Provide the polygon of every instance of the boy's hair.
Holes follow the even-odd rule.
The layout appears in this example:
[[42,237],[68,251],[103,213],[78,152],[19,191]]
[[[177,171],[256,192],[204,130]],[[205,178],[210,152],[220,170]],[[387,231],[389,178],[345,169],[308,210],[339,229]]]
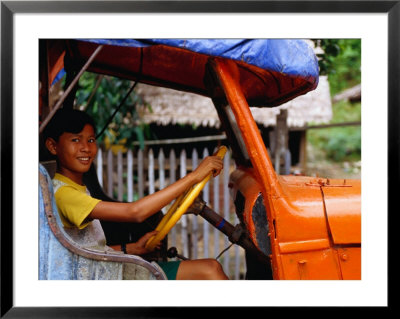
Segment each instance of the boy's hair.
[[57,110],[53,117],[44,129],[43,134],[44,142],[47,138],[51,138],[58,142],[59,137],[65,132],[72,133],[77,133],[81,132],[86,124],[90,124],[96,133],[96,127],[93,119],[88,114],[83,111],[71,109],[66,109],[62,108],[62,109]]

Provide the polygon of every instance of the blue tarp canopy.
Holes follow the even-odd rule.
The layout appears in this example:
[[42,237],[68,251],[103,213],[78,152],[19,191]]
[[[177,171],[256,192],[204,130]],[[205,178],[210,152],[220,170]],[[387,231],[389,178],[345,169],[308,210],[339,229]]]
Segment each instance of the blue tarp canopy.
[[142,82],[149,84],[190,92],[212,97],[212,93],[206,89],[205,81],[206,65],[210,58],[221,58],[233,60],[237,63],[240,74],[240,84],[250,106],[276,106],[316,88],[318,81],[318,62],[312,48],[303,40],[275,39],[147,39],[140,40],[130,39],[83,39],[81,40],[60,40],[66,42],[67,55],[74,63],[83,64],[99,44],[104,44],[103,48],[88,70],[92,72],[105,74]]

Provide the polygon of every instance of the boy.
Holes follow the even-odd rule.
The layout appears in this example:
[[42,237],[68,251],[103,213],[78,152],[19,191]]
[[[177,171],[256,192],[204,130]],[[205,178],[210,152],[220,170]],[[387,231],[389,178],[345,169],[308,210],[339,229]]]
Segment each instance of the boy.
[[[158,212],[190,187],[201,181],[213,171],[215,177],[223,168],[222,160],[215,156],[206,157],[195,170],[169,186],[153,194],[147,196],[135,202],[127,203],[102,201],[91,197],[83,183],[83,174],[88,171],[97,153],[95,125],[93,119],[86,113],[78,110],[60,109],[56,113],[43,132],[45,144],[49,152],[57,158],[57,171],[53,180],[56,204],[64,227],[74,232],[84,232],[91,227],[99,227],[98,220],[120,222],[142,222],[147,218]],[[199,260],[189,260],[163,263],[159,263],[170,279],[182,280],[187,279],[228,279],[219,263],[214,259],[203,259]],[[126,254],[142,255],[149,252],[145,247],[146,241],[157,233],[153,231],[146,234],[136,242],[126,244]],[[117,245],[110,248],[121,250],[121,246]]]

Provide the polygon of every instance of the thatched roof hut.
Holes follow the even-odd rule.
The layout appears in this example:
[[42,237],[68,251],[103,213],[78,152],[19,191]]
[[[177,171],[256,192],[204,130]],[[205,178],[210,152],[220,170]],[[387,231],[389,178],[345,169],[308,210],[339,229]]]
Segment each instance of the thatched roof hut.
[[[219,128],[220,122],[214,106],[210,98],[205,97],[194,94],[158,87],[141,84],[137,85],[137,93],[141,94],[146,102],[151,105],[151,110],[145,107],[140,108],[139,112],[143,121],[148,124],[154,123],[162,126],[178,124],[200,126],[214,128]],[[306,126],[310,122],[317,124],[329,122],[332,117],[332,107],[328,80],[326,76],[321,76],[316,90],[307,93],[277,107],[271,108],[260,108],[250,107],[256,123],[268,128],[276,125],[276,116],[282,108],[288,110],[288,117],[287,124],[289,128]]]
[[337,94],[333,97],[333,102],[335,103],[344,100],[352,102],[360,102],[361,100],[361,84],[359,84],[352,87]]

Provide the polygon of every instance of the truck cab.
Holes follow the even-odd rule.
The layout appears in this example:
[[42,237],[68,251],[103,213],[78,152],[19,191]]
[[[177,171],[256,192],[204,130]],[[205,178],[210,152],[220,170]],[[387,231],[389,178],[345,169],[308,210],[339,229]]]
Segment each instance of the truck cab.
[[[240,236],[246,252],[247,279],[274,279],[278,280],[315,279],[361,279],[361,184],[359,180],[334,179],[291,175],[278,175],[275,171],[266,147],[250,110],[250,106],[263,107],[274,107],[316,88],[318,84],[318,62],[312,50],[303,40],[181,40],[177,39],[117,40],[98,39],[68,40],[44,40],[41,44],[41,83],[40,104],[41,128],[45,126],[55,110],[48,105],[48,88],[61,71],[67,72],[70,91],[74,94],[74,78],[79,78],[79,73],[86,71],[115,76],[145,83],[194,93],[209,97],[213,102],[217,111],[237,168],[231,173],[229,187],[241,228]],[[101,190],[94,181],[93,188],[101,195]],[[68,88],[63,107],[68,107]]]

